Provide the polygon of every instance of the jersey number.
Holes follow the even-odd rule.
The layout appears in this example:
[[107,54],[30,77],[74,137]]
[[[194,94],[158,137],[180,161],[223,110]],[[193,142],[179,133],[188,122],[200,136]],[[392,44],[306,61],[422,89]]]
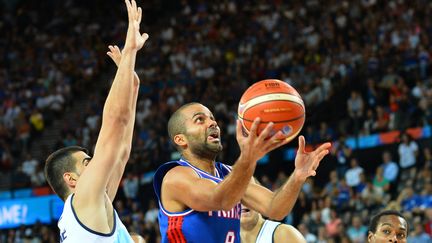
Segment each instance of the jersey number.
[[235,233],[233,231],[229,231],[226,236],[226,238],[225,243],[234,243],[235,241]]

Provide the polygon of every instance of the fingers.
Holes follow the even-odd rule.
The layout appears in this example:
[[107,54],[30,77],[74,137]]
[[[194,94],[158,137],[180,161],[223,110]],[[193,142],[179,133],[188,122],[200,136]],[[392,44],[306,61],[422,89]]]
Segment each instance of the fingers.
[[236,136],[237,140],[242,139],[240,138],[244,137],[243,132],[243,126],[240,120],[241,119],[237,119],[236,124],[237,122],[236,127]]
[[133,17],[132,8],[131,4],[129,0],[125,0],[126,7],[127,9],[129,22],[132,22],[133,21]]
[[138,14],[137,19],[138,23],[141,23],[142,15],[142,11],[141,7],[138,7],[138,12],[137,16]]
[[149,35],[147,33],[143,33],[142,36],[145,42],[149,37]]
[[258,117],[256,117],[253,122],[249,133],[249,136],[256,137],[257,137],[257,133],[258,127],[260,123],[261,119]]
[[305,140],[304,136],[299,136],[298,141],[298,152],[303,153],[305,152]]
[[[284,138],[287,137],[280,131],[279,131],[271,137],[268,142],[268,146],[266,148],[267,153],[290,142]],[[281,138],[282,136],[282,140]]]
[[[260,140],[264,140],[268,138],[269,137],[271,132],[273,131],[273,127],[274,123],[273,122],[269,122],[261,133],[260,132],[259,138]],[[274,137],[274,136],[275,135],[271,136]]]
[[127,6],[128,16],[129,22],[131,23],[134,21],[138,21],[138,23],[141,21],[142,11],[140,7],[137,8],[137,5],[135,0],[125,0],[126,8]]

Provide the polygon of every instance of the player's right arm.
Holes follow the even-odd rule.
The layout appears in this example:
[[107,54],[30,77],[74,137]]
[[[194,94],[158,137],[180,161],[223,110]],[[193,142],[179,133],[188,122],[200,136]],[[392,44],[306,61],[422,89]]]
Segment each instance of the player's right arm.
[[233,167],[231,173],[223,181],[218,184],[209,180],[200,178],[191,168],[180,166],[175,167],[167,172],[163,180],[162,185],[161,199],[165,208],[173,212],[183,211],[186,207],[199,211],[230,210],[240,201],[254,172],[258,160],[268,152],[287,143],[285,139],[280,138],[284,136],[280,131],[267,140],[274,124],[269,123],[258,137],[257,130],[260,120],[256,119],[251,127],[251,131],[248,137],[244,137],[240,122],[237,123],[237,140],[240,146],[241,154]]
[[97,141],[93,158],[85,169],[77,182],[73,204],[81,220],[88,221],[82,216],[93,217],[87,226],[98,228],[95,224],[97,213],[106,211],[105,207],[105,194],[109,178],[118,162],[128,158],[131,149],[130,144],[124,142],[124,138],[127,134],[129,124],[133,122],[134,112],[131,108],[133,102],[135,102],[133,94],[134,90],[134,68],[137,51],[142,47],[148,36],[147,34],[141,35],[139,32],[139,23],[141,19],[141,9],[137,7],[134,0],[125,0],[128,12],[129,24],[124,48],[119,66],[104,106],[103,112],[101,129]]

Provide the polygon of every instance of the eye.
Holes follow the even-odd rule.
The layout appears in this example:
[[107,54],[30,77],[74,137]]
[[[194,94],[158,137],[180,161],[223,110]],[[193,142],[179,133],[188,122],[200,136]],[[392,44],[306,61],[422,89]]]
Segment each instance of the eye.
[[195,122],[198,123],[200,123],[204,121],[204,118],[200,116],[196,118],[195,117]]
[[386,229],[385,228],[382,232],[386,234],[390,234],[390,230]]
[[397,238],[400,239],[405,239],[406,237],[405,233],[399,233],[398,235],[397,233]]

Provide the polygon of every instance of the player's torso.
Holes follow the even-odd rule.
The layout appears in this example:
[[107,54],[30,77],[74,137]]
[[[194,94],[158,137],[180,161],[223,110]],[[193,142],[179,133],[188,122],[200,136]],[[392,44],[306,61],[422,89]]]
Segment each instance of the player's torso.
[[72,208],[73,194],[66,199],[64,207],[63,212],[59,220],[58,225],[60,233],[60,243],[87,242],[91,243],[93,242],[108,243],[127,242],[125,243],[133,242],[126,228],[120,220],[116,212],[112,208],[111,204],[109,208],[113,213],[107,214],[112,217],[113,223],[112,231],[109,233],[100,233],[93,230],[87,227],[79,220],[73,207]]
[[[240,242],[240,223],[241,205],[237,204],[234,208],[228,211],[197,212],[191,209],[181,212],[170,212],[163,208],[163,205],[159,202],[160,206],[159,215],[159,221],[162,238],[162,242],[194,242],[219,243],[230,242],[235,243]],[[191,165],[183,160],[174,162],[178,165],[191,167],[201,177],[219,183],[232,170],[227,166],[220,163],[216,163],[215,177]],[[158,178],[158,171],[155,177],[155,190],[157,185],[156,179],[161,184],[163,177]],[[160,196],[160,191],[156,190],[159,198]]]

